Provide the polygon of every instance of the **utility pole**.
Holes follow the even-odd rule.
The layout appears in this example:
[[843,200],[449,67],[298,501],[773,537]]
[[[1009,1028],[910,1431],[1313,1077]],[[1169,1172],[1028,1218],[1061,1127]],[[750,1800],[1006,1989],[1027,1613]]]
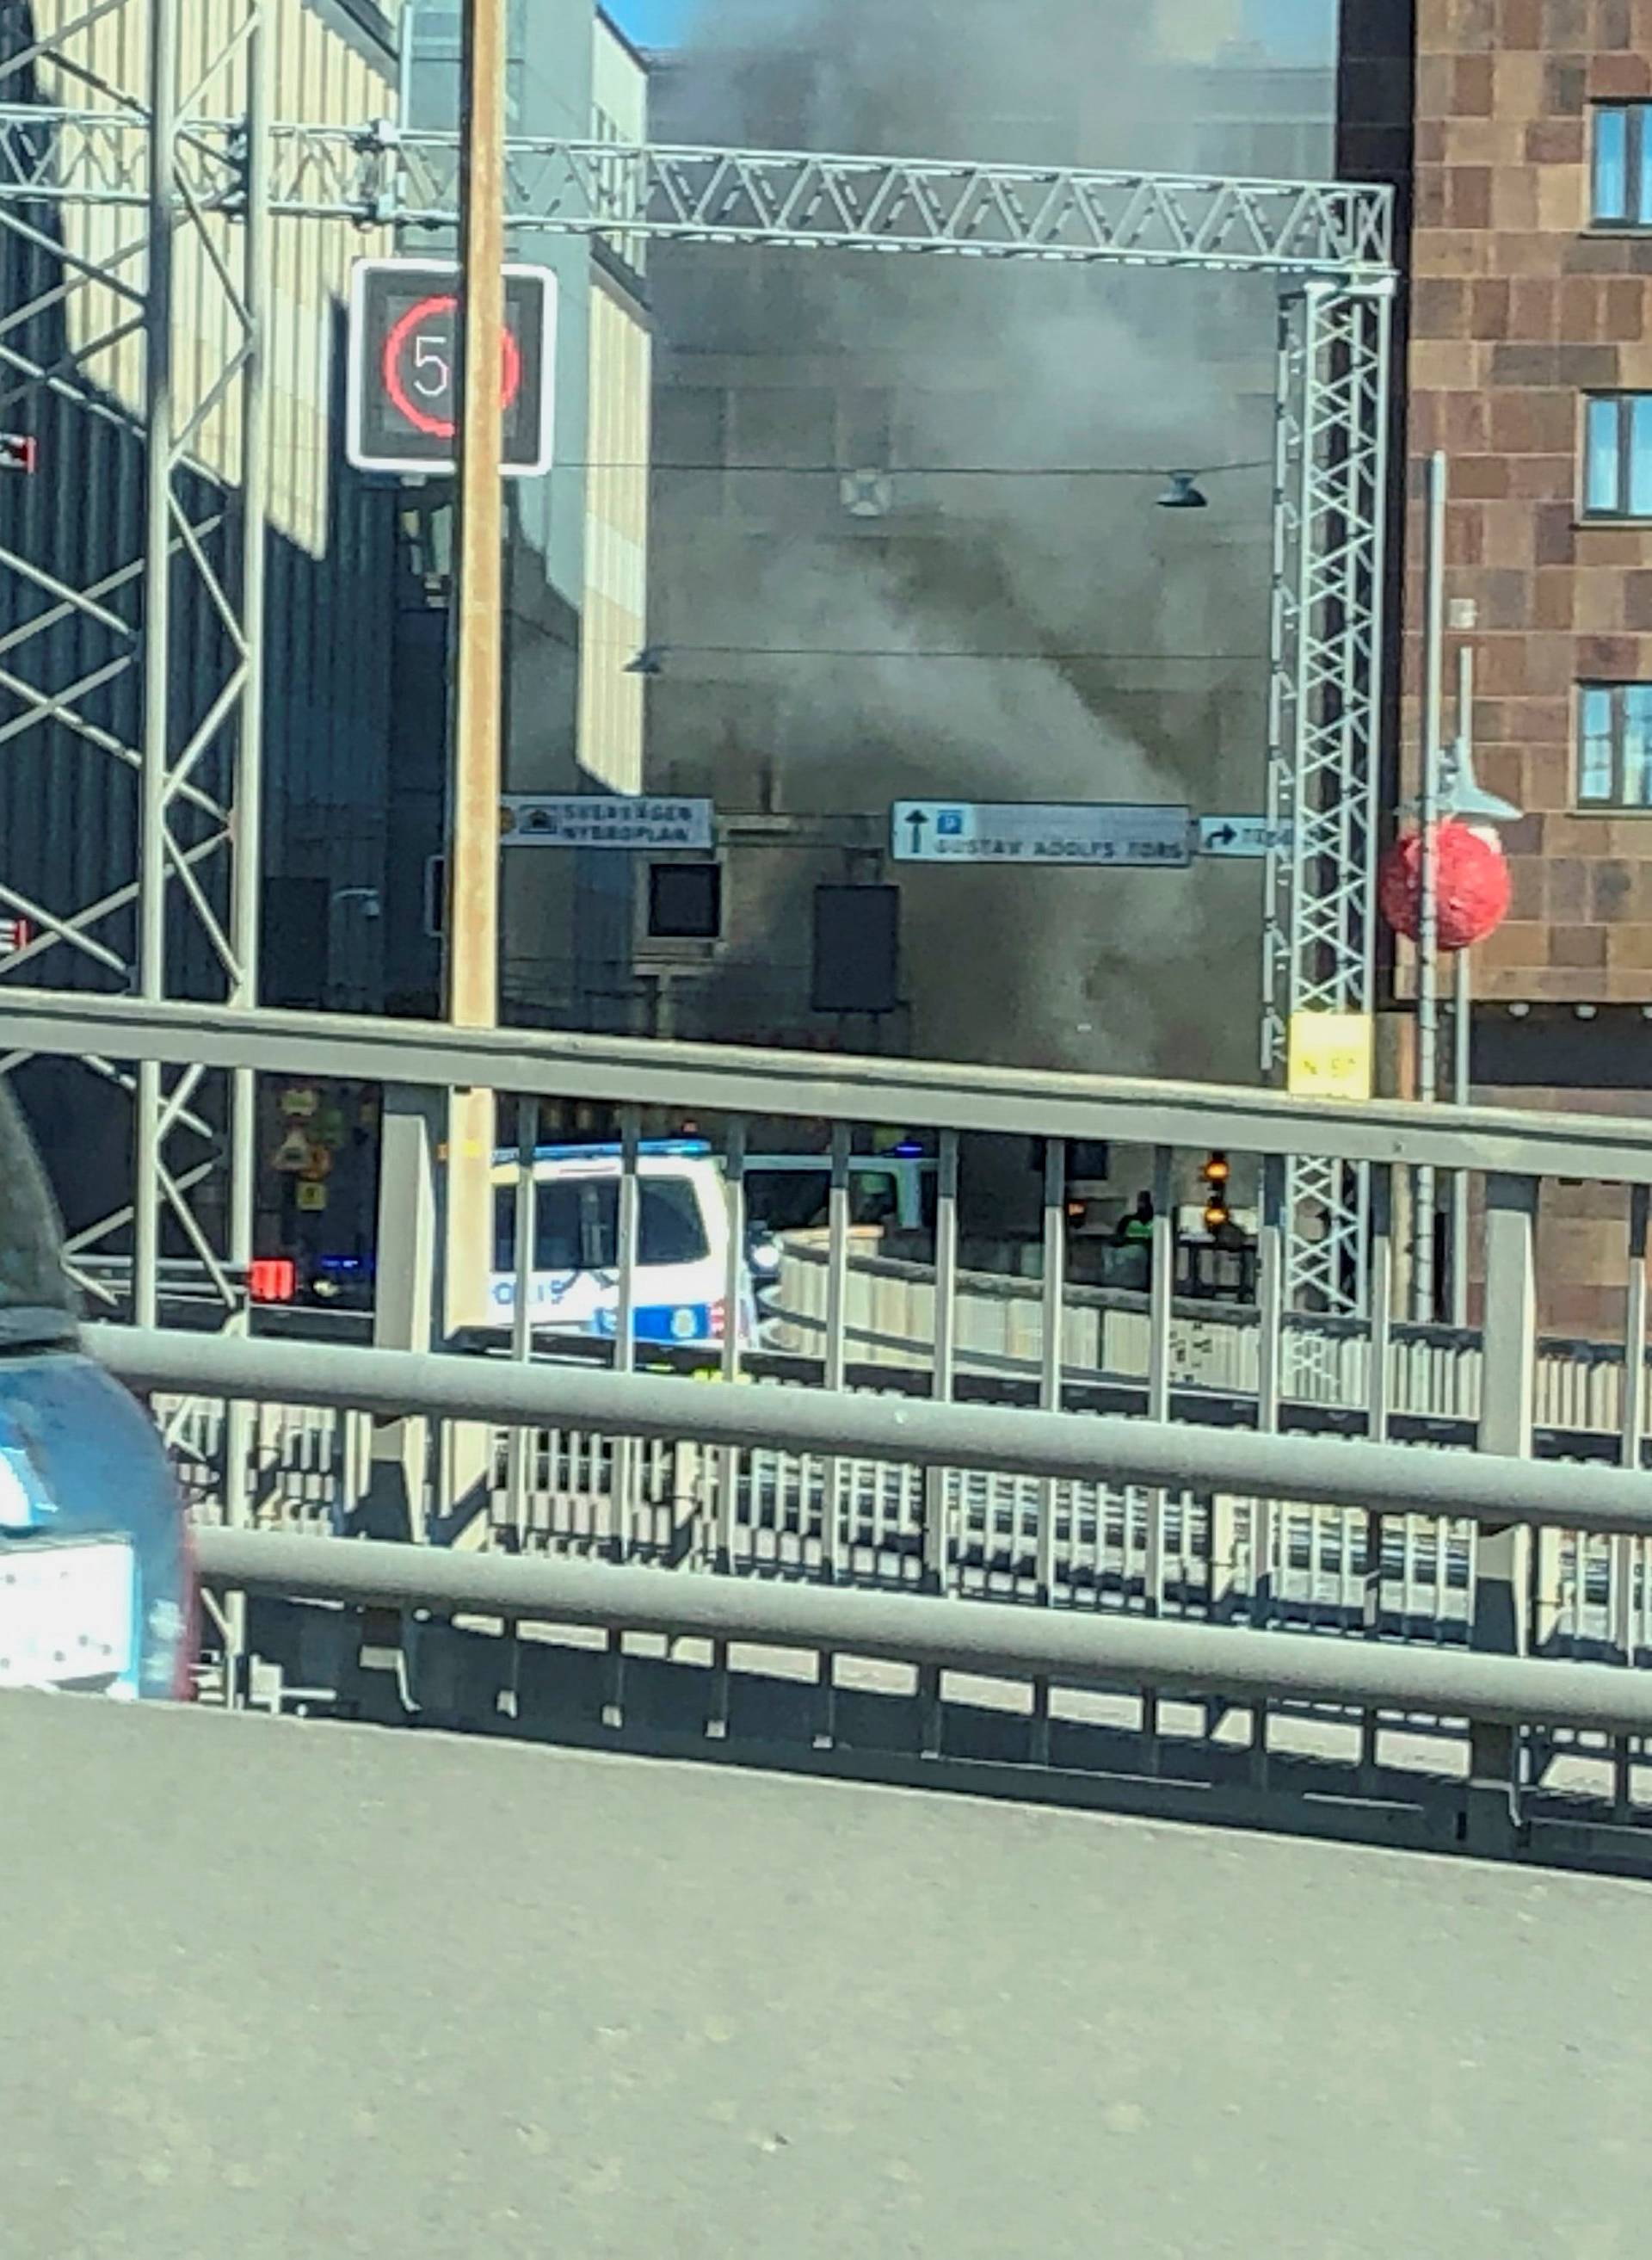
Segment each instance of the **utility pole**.
[[[1445,550],[1448,461],[1443,452],[1435,452],[1428,466],[1423,723],[1420,798],[1420,912],[1417,947],[1417,1098],[1433,1104],[1439,1094],[1438,827],[1443,746],[1445,609]],[[1415,1175],[1412,1249],[1412,1316],[1414,1322],[1431,1323],[1435,1318],[1436,1176],[1433,1167],[1419,1167]]]
[[[1450,1262],[1451,1324],[1461,1331],[1469,1326],[1469,1261],[1470,1230],[1470,1172],[1460,1169],[1453,1176],[1451,1191]],[[1466,1108],[1472,1098],[1472,971],[1470,952],[1466,948],[1456,952],[1455,970],[1453,1102]],[[1473,774],[1475,655],[1473,645],[1465,643],[1458,651],[1456,783],[1460,791]]]
[[[502,640],[502,381],[504,303],[504,183],[506,55],[506,0],[466,0],[461,115],[461,247],[455,669],[447,933],[447,1017],[457,1027],[493,1028],[498,1019],[498,816],[501,783]],[[478,1321],[483,1316],[492,1248],[490,1174],[494,1140],[494,1099],[490,1091],[454,1093],[449,1119],[445,1266],[447,1327]]]

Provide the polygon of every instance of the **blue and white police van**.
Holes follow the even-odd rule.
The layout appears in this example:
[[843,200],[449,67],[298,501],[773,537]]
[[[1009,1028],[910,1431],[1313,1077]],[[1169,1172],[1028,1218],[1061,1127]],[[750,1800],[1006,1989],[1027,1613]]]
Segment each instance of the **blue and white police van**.
[[[728,1327],[730,1208],[723,1172],[709,1145],[696,1139],[641,1141],[637,1155],[638,1224],[633,1298],[633,1339],[687,1348],[721,1346]],[[621,1148],[618,1144],[551,1146],[537,1148],[533,1164],[534,1227],[531,1288],[533,1331],[613,1338],[618,1327]],[[517,1162],[514,1155],[497,1155],[494,1164],[494,1246],[490,1298],[496,1323],[509,1324],[514,1316],[517,1289],[516,1236]],[[740,1340],[750,1341],[754,1330],[754,1306],[747,1254],[742,1248],[738,1269]]]

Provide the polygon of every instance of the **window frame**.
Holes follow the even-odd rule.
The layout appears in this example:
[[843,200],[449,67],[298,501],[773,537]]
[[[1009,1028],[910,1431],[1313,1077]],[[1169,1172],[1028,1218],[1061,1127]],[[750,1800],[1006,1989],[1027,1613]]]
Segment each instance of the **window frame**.
[[[1572,807],[1580,814],[1625,817],[1652,817],[1652,680],[1588,680],[1577,683],[1573,736]],[[1604,697],[1611,702],[1609,722],[1610,783],[1606,797],[1584,793],[1587,749],[1596,734],[1590,728],[1591,702]],[[1641,725],[1641,799],[1632,799],[1627,796],[1627,759],[1629,734],[1627,724],[1629,695],[1637,692],[1643,694],[1647,710]]]
[[[1582,523],[1652,523],[1652,390],[1624,388],[1586,391],[1582,397],[1579,453],[1578,518]],[[1593,498],[1594,422],[1597,410],[1608,406],[1615,410],[1613,442],[1615,459],[1614,491],[1610,504],[1598,504]],[[1637,468],[1635,445],[1637,410],[1643,415],[1642,456],[1639,476],[1646,489],[1641,506],[1636,507]]]
[[[1589,154],[1591,229],[1618,232],[1652,233],[1652,102],[1642,100],[1606,100],[1591,103],[1591,143]],[[1608,117],[1623,118],[1623,211],[1618,215],[1601,211],[1601,120]]]

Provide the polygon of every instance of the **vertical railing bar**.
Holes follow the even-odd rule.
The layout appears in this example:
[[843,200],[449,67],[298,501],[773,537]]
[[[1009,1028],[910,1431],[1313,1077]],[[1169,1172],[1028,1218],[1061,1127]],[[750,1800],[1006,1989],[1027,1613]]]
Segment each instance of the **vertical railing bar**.
[[[617,1199],[614,1371],[622,1376],[634,1373],[636,1346],[636,1277],[639,1252],[640,1210],[640,1109],[633,1102],[620,1110],[620,1169]],[[635,1440],[623,1435],[611,1440],[610,1553],[614,1561],[624,1562],[630,1553],[633,1532],[633,1484],[636,1464]],[[624,1633],[615,1630],[608,1634],[606,1724],[618,1728],[624,1718]]]
[[[1174,1199],[1174,1155],[1169,1148],[1159,1147],[1155,1152],[1153,1182],[1154,1222],[1150,1249],[1148,1418],[1161,1426],[1169,1420],[1176,1258]],[[1166,1491],[1161,1486],[1148,1492],[1144,1565],[1145,1607],[1150,1617],[1162,1613],[1165,1562]]]
[[[1175,1167],[1173,1149],[1160,1145],[1154,1153],[1152,1191],[1154,1215],[1149,1252],[1149,1327],[1148,1371],[1148,1418],[1162,1426],[1169,1422],[1173,1315],[1176,1282]],[[1158,1617],[1163,1610],[1168,1491],[1163,1486],[1154,1486],[1144,1494],[1143,1606],[1148,1617]],[[1141,1692],[1143,1743],[1148,1771],[1157,1771],[1159,1761],[1160,1706],[1156,1691],[1145,1687]],[[1126,1545],[1126,1579],[1128,1576],[1129,1493],[1125,1494]]]
[[[729,1122],[725,1148],[725,1169],[729,1231],[725,1289],[725,1327],[719,1372],[726,1385],[739,1383],[744,1352],[743,1334],[748,1320],[755,1330],[755,1312],[749,1291],[747,1264],[747,1199],[746,1173],[748,1130],[745,1117]],[[740,1460],[738,1448],[728,1447],[719,1454],[717,1527],[713,1548],[714,1568],[727,1575],[734,1566]]]
[[[1648,1212],[1652,1205],[1652,1189],[1638,1185],[1632,1189],[1627,1240],[1623,1379],[1620,1456],[1622,1466],[1634,1470],[1641,1466],[1646,1422]],[[1628,1662],[1634,1660],[1629,1595],[1632,1584],[1632,1548],[1641,1541],[1621,1536],[1614,1541],[1614,1596],[1613,1637]]]
[[[513,1219],[514,1296],[511,1318],[511,1355],[514,1362],[527,1363],[533,1356],[533,1286],[537,1236],[537,1195],[536,1155],[540,1106],[537,1098],[519,1098],[516,1108],[516,1174]],[[534,1433],[519,1422],[510,1429],[507,1445],[507,1518],[518,1552],[526,1550],[528,1513],[529,1457],[534,1447]]]
[[[1258,1432],[1264,1434],[1277,1434],[1279,1428],[1284,1320],[1284,1169],[1277,1157],[1269,1156],[1263,1162],[1262,1213],[1259,1242]],[[1252,1620],[1265,1626],[1272,1611],[1276,1541],[1276,1502],[1260,1498],[1252,1501]]]
[[[1258,1257],[1259,1325],[1257,1427],[1262,1434],[1277,1434],[1280,1421],[1284,1317],[1285,1164],[1280,1157],[1269,1155],[1263,1161]],[[1266,1627],[1273,1611],[1276,1545],[1276,1501],[1257,1496],[1251,1502],[1252,1562],[1251,1622],[1259,1628]],[[1261,1698],[1252,1705],[1252,1774],[1258,1787],[1266,1781],[1269,1708]]]
[[[841,1119],[832,1125],[828,1217],[828,1252],[824,1383],[826,1391],[840,1394],[846,1386],[847,1273],[849,1247],[851,1127]],[[827,1583],[838,1582],[843,1570],[843,1524],[842,1462],[833,1454],[821,1465],[821,1568]],[[835,1656],[824,1649],[817,1656],[818,1694],[816,1747],[828,1749],[835,1741]]]
[[[1530,1457],[1532,1446],[1535,1331],[1534,1248],[1539,1187],[1534,1179],[1497,1172],[1486,1180],[1486,1269],[1479,1449],[1513,1457]],[[1471,1642],[1479,1650],[1520,1656],[1529,1648],[1532,1590],[1530,1530],[1523,1526],[1482,1526],[1475,1555],[1475,1584],[1470,1598]],[[1506,1850],[1519,1826],[1524,1734],[1520,1725],[1480,1720],[1470,1727],[1470,1768],[1466,1820],[1470,1847]]]
[[[960,1135],[956,1129],[941,1132],[938,1150],[932,1395],[937,1404],[952,1402],[955,1381]],[[923,1586],[930,1593],[947,1593],[953,1581],[954,1541],[949,1505],[953,1487],[948,1470],[932,1467],[922,1476]],[[939,1668],[926,1666],[919,1674],[919,1692],[921,1751],[926,1757],[940,1756],[943,1729],[942,1676]]]
[[[640,1201],[639,1160],[640,1140],[640,1110],[633,1103],[620,1110],[620,1171],[617,1199],[615,1334],[614,1371],[627,1376],[635,1370],[636,1334],[636,1279],[639,1249]],[[626,1436],[613,1440],[613,1513],[612,1551],[616,1560],[624,1560],[630,1552],[633,1508],[632,1490],[635,1462],[633,1440]]]
[[[840,1121],[833,1126],[828,1218],[828,1264],[824,1384],[828,1392],[841,1393],[847,1376],[847,1313],[850,1213],[850,1126]],[[842,1551],[841,1463],[835,1456],[826,1459],[823,1470],[822,1563],[826,1577],[833,1581],[840,1575]]]
[[[1040,1406],[1044,1411],[1060,1411],[1062,1400],[1066,1268],[1066,1149],[1063,1141],[1053,1138],[1045,1142],[1042,1192],[1043,1281],[1041,1292]],[[1046,1607],[1053,1603],[1056,1575],[1056,1517],[1059,1485],[1054,1479],[1041,1479],[1036,1492],[1035,1584],[1038,1601]],[[1034,1764],[1048,1764],[1050,1751],[1050,1684],[1045,1677],[1034,1680],[1031,1752]]]
[[[1641,1463],[1647,1391],[1648,1252],[1649,1212],[1652,1209],[1652,1188],[1632,1187],[1628,1223],[1620,1458],[1624,1468],[1638,1470]],[[1627,1666],[1634,1666],[1636,1656],[1633,1599],[1636,1559],[1645,1545],[1642,1540],[1620,1534],[1611,1542],[1610,1637]],[[1631,1749],[1627,1737],[1614,1742],[1614,1803],[1621,1817],[1629,1810]]]
[[[938,1160],[933,1336],[933,1398],[936,1403],[951,1403],[955,1391],[957,1330],[959,1133],[950,1129],[940,1134]],[[952,1539],[947,1511],[950,1488],[947,1470],[933,1468],[926,1472],[924,1533],[924,1576],[928,1591],[945,1592],[950,1579]]]
[[[1373,1444],[1388,1442],[1391,1409],[1391,1355],[1394,1271],[1392,1165],[1377,1165],[1370,1176],[1371,1250],[1369,1277],[1370,1325],[1367,1381],[1367,1437]],[[1362,1629],[1367,1637],[1380,1637],[1385,1526],[1381,1513],[1370,1513],[1364,1521],[1364,1569],[1360,1611]],[[1370,1708],[1362,1713],[1360,1767],[1365,1775],[1373,1771],[1377,1762],[1380,1723],[1377,1713]]]
[[[1040,1408],[1048,1412],[1061,1410],[1062,1399],[1066,1273],[1066,1152],[1062,1141],[1052,1139],[1046,1144],[1042,1207],[1043,1270],[1041,1345]],[[1058,1484],[1047,1479],[1040,1485],[1037,1541],[1037,1584],[1039,1599],[1047,1606],[1053,1598],[1056,1575],[1055,1527]]]

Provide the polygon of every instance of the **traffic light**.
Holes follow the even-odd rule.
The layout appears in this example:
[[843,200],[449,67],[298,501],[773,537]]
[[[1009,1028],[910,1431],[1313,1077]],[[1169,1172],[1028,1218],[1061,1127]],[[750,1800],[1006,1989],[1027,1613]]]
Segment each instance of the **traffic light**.
[[1211,1154],[1202,1169],[1205,1195],[1203,1221],[1206,1230],[1212,1237],[1230,1225],[1232,1219],[1229,1194],[1231,1183],[1231,1168],[1226,1154],[1217,1152]]
[[[358,262],[353,273],[349,312],[346,453],[350,464],[361,470],[441,475],[455,468],[459,365],[459,268],[450,263],[390,258]],[[553,456],[557,278],[547,269],[511,265],[504,269],[505,316],[502,360],[502,467],[505,476],[532,476],[549,469]]]

